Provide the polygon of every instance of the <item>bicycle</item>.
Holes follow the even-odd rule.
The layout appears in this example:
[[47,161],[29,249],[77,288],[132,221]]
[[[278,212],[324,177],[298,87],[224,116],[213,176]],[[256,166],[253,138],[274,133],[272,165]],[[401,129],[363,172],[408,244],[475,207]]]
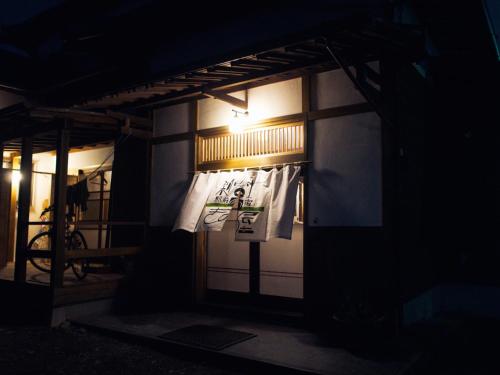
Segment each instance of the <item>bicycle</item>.
[[[88,248],[86,240],[82,233],[78,230],[71,228],[73,214],[66,214],[65,231],[65,250],[84,250]],[[52,245],[53,230],[45,230],[47,231],[42,231],[33,237],[28,244],[28,250],[38,250],[50,252],[52,248],[51,243]],[[87,275],[87,269],[90,261],[83,259],[78,260],[71,260],[66,262],[64,270],[71,268],[76,277],[80,280],[83,280]],[[50,273],[51,271],[51,261],[50,257],[44,258],[46,257],[41,258],[28,255],[28,259],[33,266],[40,271]],[[40,218],[43,222],[47,213],[54,210],[54,206],[50,206],[42,211]]]

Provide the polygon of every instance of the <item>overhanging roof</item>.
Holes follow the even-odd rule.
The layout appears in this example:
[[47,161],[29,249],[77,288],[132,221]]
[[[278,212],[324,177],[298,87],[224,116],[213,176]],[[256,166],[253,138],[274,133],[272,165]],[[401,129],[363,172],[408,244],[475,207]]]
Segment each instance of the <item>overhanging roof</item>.
[[84,101],[76,106],[77,108],[94,109],[110,108],[119,109],[130,109],[153,108],[159,106],[163,106],[188,100],[200,99],[210,97],[211,91],[224,92],[233,92],[241,89],[270,83],[276,81],[292,78],[310,72],[331,69],[337,67],[323,46],[314,40],[305,41],[216,64],[188,71],[159,80],[154,80],[146,84],[135,86],[125,90],[112,92],[103,96]]
[[105,143],[115,140],[122,131],[123,126],[127,126],[127,121],[133,124],[134,128],[139,128],[150,130],[149,120],[114,112],[109,112],[104,113],[61,108],[51,108],[36,106],[31,107],[24,104],[19,104],[0,110],[0,127],[2,131],[0,135],[0,141],[4,143],[4,150],[9,151],[20,151],[23,136],[33,136],[33,144],[34,152],[42,152],[55,149],[57,130],[63,126],[71,126],[70,147],[74,148]]

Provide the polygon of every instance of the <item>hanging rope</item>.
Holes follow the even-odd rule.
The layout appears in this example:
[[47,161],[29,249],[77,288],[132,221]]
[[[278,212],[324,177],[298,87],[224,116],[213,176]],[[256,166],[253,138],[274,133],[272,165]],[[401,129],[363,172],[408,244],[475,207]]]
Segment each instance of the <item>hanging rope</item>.
[[112,150],[106,158],[100,163],[98,167],[97,167],[91,172],[87,175],[87,179],[91,179],[95,177],[101,169],[104,164],[113,156],[117,148],[121,145],[127,140],[130,135],[130,133],[129,133],[125,136],[121,133],[119,138],[115,144]]

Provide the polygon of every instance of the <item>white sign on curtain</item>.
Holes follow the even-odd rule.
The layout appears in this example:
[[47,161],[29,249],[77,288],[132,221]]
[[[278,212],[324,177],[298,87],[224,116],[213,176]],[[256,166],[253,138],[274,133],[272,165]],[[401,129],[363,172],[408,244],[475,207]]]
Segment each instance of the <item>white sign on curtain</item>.
[[232,210],[236,210],[237,218],[235,240],[242,241],[266,241],[274,237],[291,239],[296,196],[300,173],[300,167],[285,166],[280,170],[275,169],[269,170],[208,173],[202,173],[194,177],[173,230],[182,229],[190,232],[201,231],[221,231],[225,224]]

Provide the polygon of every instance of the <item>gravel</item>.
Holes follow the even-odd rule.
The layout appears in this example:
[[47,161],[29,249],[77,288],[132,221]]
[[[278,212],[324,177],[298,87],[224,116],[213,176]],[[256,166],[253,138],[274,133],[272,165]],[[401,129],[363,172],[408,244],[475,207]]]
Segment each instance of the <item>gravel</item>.
[[235,375],[236,373],[201,362],[181,360],[142,346],[127,343],[70,325],[55,328],[32,326],[0,326],[0,375],[8,375],[35,374],[40,375],[47,374],[98,375],[145,374],[191,374],[200,375],[204,374]]

